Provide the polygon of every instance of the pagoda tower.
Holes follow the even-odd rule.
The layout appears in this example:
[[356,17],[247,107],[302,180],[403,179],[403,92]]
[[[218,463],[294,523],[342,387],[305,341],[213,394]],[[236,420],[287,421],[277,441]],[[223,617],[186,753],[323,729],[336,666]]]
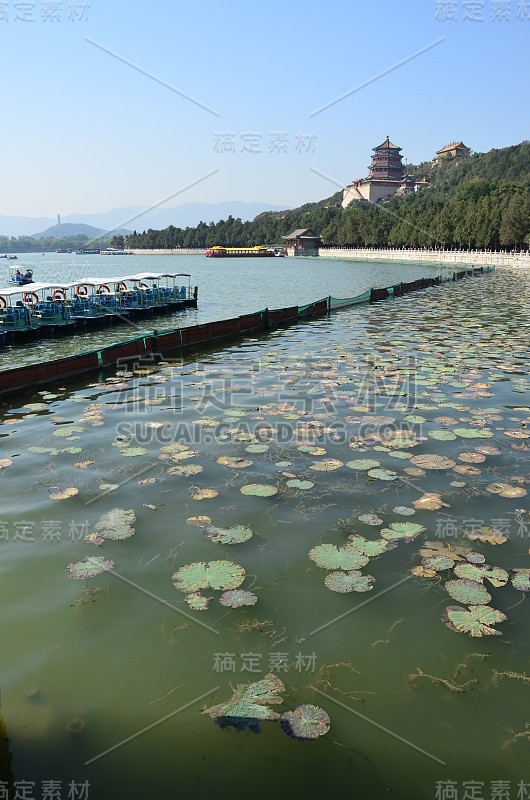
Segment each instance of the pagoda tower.
[[344,188],[342,206],[346,207],[354,201],[366,201],[373,203],[389,199],[395,195],[399,196],[425,187],[428,183],[424,181],[418,181],[413,177],[406,174],[406,169],[402,162],[401,148],[392,143],[387,135],[385,142],[373,149],[372,162],[369,168],[369,175],[365,178],[356,180]]
[[373,149],[372,163],[369,168],[369,179],[382,180],[393,180],[402,181],[405,175],[405,169],[402,161],[401,148],[391,143],[387,135],[385,142]]

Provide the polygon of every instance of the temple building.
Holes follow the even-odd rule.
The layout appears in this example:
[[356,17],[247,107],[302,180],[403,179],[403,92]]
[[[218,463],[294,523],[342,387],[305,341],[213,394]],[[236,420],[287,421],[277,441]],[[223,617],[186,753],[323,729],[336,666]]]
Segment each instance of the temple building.
[[433,161],[433,164],[440,164],[442,161],[453,160],[460,158],[466,158],[471,154],[471,149],[462,142],[461,141],[457,142],[456,141],[447,145],[438,151],[437,151],[436,156]]
[[406,174],[405,167],[402,162],[401,148],[393,144],[387,135],[386,141],[373,149],[372,163],[369,168],[369,174],[367,178],[356,180],[344,189],[343,194],[342,206],[347,207],[353,201],[367,200],[372,203],[397,195],[402,195],[422,188],[429,184],[424,181],[418,181],[413,177]]
[[319,248],[322,243],[321,235],[311,229],[297,229],[290,234],[282,237],[285,241],[285,247],[289,256],[304,256],[311,255],[315,256],[319,255]]

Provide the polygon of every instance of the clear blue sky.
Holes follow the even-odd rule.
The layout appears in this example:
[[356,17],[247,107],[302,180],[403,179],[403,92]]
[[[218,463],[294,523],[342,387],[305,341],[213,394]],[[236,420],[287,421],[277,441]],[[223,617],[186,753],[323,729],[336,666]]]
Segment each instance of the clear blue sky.
[[[83,12],[83,0],[77,0],[75,12],[87,21],[71,20],[72,0],[22,2],[33,21],[16,20],[22,0],[6,0],[0,4],[1,187],[0,214],[49,215],[99,211],[135,203],[146,207],[182,190],[214,170],[220,171],[170,200],[166,205],[197,201],[247,200],[294,205],[331,195],[337,187],[311,170],[319,171],[342,185],[366,174],[372,148],[389,135],[412,164],[431,158],[438,148],[458,138],[477,152],[516,143],[529,137],[530,1],[437,2],[433,0],[384,0],[371,4],[355,0],[250,2],[198,0],[136,2],[92,0]],[[446,40],[316,115],[310,114],[442,38]],[[219,114],[215,115],[103,51],[103,47]],[[58,21],[42,21],[53,5]],[[475,9],[482,21],[466,19]],[[456,20],[441,21],[440,17],[454,13]]]

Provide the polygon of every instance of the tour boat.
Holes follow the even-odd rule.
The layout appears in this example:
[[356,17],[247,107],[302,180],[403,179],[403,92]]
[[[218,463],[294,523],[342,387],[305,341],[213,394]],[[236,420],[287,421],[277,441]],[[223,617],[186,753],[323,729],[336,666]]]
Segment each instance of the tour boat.
[[208,257],[218,258],[229,257],[274,257],[275,253],[274,249],[269,248],[265,245],[246,248],[244,247],[229,247],[215,246],[206,250],[204,254]]

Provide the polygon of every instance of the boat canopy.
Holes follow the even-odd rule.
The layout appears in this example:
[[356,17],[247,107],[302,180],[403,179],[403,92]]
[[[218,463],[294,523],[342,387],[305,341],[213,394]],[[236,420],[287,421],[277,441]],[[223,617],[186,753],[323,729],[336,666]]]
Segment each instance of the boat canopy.
[[41,282],[39,283],[34,283],[1,289],[0,294],[4,297],[8,297],[20,294],[25,294],[48,290],[65,289],[69,288],[69,282],[55,282],[47,283]]

